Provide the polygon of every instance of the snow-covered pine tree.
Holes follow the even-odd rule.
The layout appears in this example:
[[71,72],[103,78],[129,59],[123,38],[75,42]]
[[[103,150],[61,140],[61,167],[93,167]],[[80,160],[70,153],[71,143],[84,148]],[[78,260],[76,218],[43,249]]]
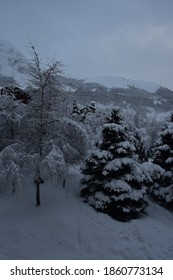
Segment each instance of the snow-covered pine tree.
[[152,190],[152,192],[162,205],[167,206],[173,206],[173,114],[172,112],[170,118],[163,127],[162,131],[160,132],[159,139],[156,146],[153,161],[153,163],[159,166],[162,170],[161,175],[155,174],[154,179],[154,184]]
[[100,141],[97,143],[95,148],[86,159],[82,168],[83,177],[81,180],[82,187],[81,194],[85,202],[92,206],[97,210],[108,214],[117,220],[126,221],[140,216],[140,215],[147,205],[145,197],[146,193],[146,188],[144,184],[145,179],[139,163],[137,161],[134,156],[135,149],[133,145],[129,140],[128,134],[126,129],[122,122],[119,109],[115,108],[112,112],[111,116],[103,127]]
[[80,114],[80,110],[76,100],[73,101],[73,106],[72,110],[71,115],[77,115],[75,114],[79,115]]
[[136,152],[138,155],[139,160],[140,162],[144,162],[148,161],[149,158],[151,154],[151,138],[146,129],[147,128],[141,127],[143,128],[136,128],[135,131],[135,135],[136,143],[135,141]]

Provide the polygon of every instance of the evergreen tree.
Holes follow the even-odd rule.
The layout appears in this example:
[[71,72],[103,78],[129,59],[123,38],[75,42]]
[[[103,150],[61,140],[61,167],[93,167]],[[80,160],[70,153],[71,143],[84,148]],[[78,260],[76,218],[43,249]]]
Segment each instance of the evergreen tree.
[[81,195],[87,203],[95,208],[96,210],[107,213],[117,219],[123,221],[138,217],[140,213],[144,210],[147,204],[145,198],[146,192],[146,188],[144,184],[145,179],[139,163],[137,161],[134,156],[135,149],[133,145],[129,140],[128,134],[125,127],[123,126],[121,117],[118,109],[114,109],[107,123],[103,126],[101,140],[97,143],[95,148],[86,159],[82,171],[83,177],[81,181],[83,187],[81,191]]
[[135,137],[134,137],[136,141],[133,142],[135,142],[136,152],[138,154],[138,158],[141,163],[144,162],[148,161],[148,160],[151,155],[151,138],[148,133],[146,129],[146,128],[141,127],[143,128],[137,128],[135,131]]
[[173,203],[173,114],[172,112],[170,119],[164,126],[160,134],[159,139],[156,146],[155,151],[153,163],[157,165],[161,168],[160,177],[157,173],[154,177],[154,185],[152,191],[154,195],[159,201],[159,202],[165,206],[171,206]]

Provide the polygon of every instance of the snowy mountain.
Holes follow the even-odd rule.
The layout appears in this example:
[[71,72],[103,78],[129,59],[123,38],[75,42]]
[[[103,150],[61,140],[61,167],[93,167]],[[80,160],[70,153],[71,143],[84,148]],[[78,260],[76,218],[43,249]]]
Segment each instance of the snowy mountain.
[[127,78],[118,77],[110,76],[100,76],[96,77],[87,78],[86,81],[87,82],[96,82],[100,84],[109,88],[117,87],[118,88],[127,88],[130,86],[134,86],[140,89],[143,89],[149,92],[155,92],[161,86],[157,84],[158,83],[144,81],[127,79]]
[[27,60],[19,50],[13,47],[8,41],[0,40],[0,71],[1,79],[2,81],[2,77],[10,77],[14,79],[20,86],[25,86],[25,78],[24,74]]
[[[21,85],[26,85],[24,79],[24,72],[27,61],[27,58],[17,49],[11,44],[7,41],[3,40],[0,39],[0,74],[4,76],[7,76],[12,77]],[[87,83],[97,83],[104,86],[108,88],[116,87],[121,88],[128,88],[128,86],[134,86],[138,88],[143,89],[150,92],[154,92],[160,87],[158,84],[151,82],[142,81],[127,79],[127,78],[108,76],[101,76],[97,77],[94,77],[88,78],[84,81]],[[75,81],[75,79],[72,80]]]
[[[94,77],[85,79],[76,79],[72,77],[66,77],[60,76],[59,80],[68,96],[69,104],[76,100],[83,105],[92,101],[105,105],[113,104],[125,108],[130,105],[136,109],[140,107],[151,110],[166,112],[172,110],[173,92],[166,88],[162,88],[157,84],[153,82],[139,81],[119,77],[107,76]],[[26,88],[28,84],[28,80],[25,72],[27,60],[20,51],[13,47],[9,42],[0,39],[0,86],[8,86],[10,85],[15,86],[17,85],[22,88]]]

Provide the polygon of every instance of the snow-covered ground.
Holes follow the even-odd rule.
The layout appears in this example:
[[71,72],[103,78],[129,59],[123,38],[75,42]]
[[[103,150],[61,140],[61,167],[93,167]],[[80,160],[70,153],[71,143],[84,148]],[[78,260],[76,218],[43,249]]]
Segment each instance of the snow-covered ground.
[[34,205],[34,188],[31,198],[30,196],[18,198],[14,196],[0,198],[0,259],[173,259],[173,214],[152,202],[147,210],[148,216],[138,220],[134,220],[127,223],[122,223],[115,220],[104,214],[98,213],[86,204],[83,203],[78,196],[79,190],[79,179],[80,177],[78,169],[72,169],[68,176],[66,188],[43,185],[41,194],[42,202],[42,206],[37,209]]

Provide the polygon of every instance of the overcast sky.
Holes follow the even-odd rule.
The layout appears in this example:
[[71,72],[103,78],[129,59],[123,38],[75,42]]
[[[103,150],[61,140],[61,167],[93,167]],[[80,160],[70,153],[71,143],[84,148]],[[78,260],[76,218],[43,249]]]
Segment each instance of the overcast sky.
[[104,75],[117,76],[141,80],[153,81],[173,89],[173,0],[0,0],[0,33],[1,39],[7,40],[20,50],[26,55],[28,55],[28,44],[29,40],[34,43],[42,58],[52,58],[56,53],[56,58],[63,61],[66,67],[65,71],[66,75],[82,78]]

